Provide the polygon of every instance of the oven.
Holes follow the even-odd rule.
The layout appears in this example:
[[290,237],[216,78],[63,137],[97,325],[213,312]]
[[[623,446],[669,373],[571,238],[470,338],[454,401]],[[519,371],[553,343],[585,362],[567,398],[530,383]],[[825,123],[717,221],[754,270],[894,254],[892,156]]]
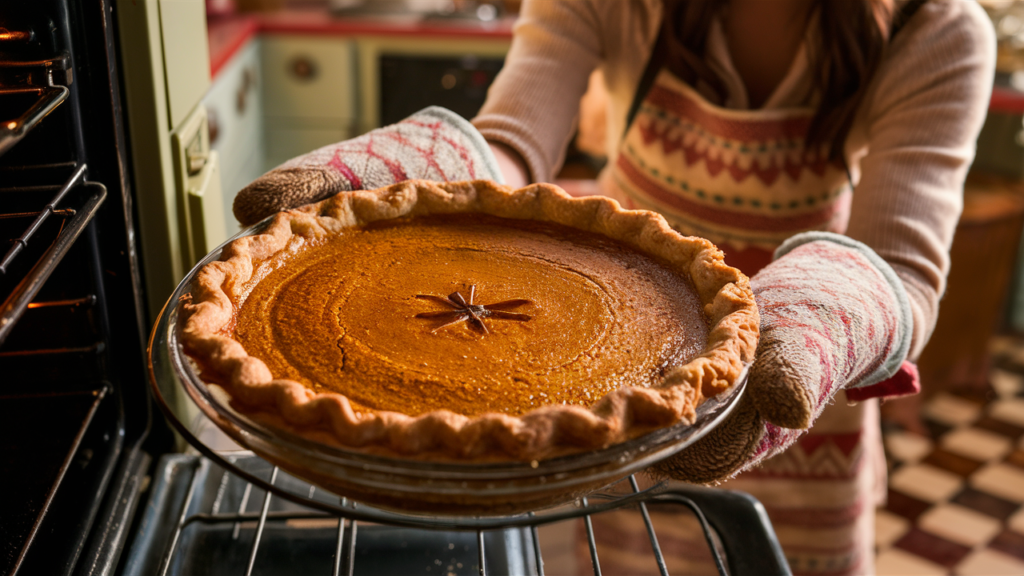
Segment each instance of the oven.
[[[324,491],[281,471],[253,455],[193,434],[197,427],[167,399],[176,385],[173,375],[160,368],[159,347],[148,347],[150,328],[158,319],[147,314],[147,301],[162,301],[167,295],[147,293],[139,240],[136,179],[131,172],[128,117],[122,104],[123,71],[119,67],[116,5],[110,0],[4,0],[0,10],[0,272],[0,574],[402,574],[538,574],[555,573],[555,549],[570,537],[581,544],[578,569],[601,574],[600,539],[590,518],[629,509],[652,574],[671,573],[653,516],[665,507],[691,510],[707,544],[709,562],[722,574],[789,573],[761,505],[744,495],[702,488],[642,491],[632,478],[607,491],[557,509],[504,518],[423,517],[379,510]],[[180,449],[169,422],[192,445],[183,453]]]
[[142,287],[134,244],[133,207],[129,188],[109,4],[105,2],[66,2],[55,0],[6,0],[0,8],[0,237],[0,409],[0,574],[62,574],[88,564],[101,571],[118,558],[141,495],[139,488],[150,468],[147,437],[157,448],[170,437],[166,430],[151,433],[150,401],[144,385],[143,337],[148,321],[142,311]]

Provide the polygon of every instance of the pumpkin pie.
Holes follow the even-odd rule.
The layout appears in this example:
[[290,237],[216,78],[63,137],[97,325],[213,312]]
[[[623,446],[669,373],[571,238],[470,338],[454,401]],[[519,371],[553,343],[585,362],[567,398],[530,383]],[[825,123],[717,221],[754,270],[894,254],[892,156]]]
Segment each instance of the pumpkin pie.
[[531,461],[603,448],[667,426],[693,421],[697,404],[732,387],[757,346],[759,318],[747,277],[724,263],[721,251],[704,239],[680,236],[657,213],[624,210],[612,200],[598,197],[574,199],[555,186],[542,184],[515,190],[486,181],[447,183],[411,181],[372,191],[345,192],[318,203],[277,214],[260,233],[228,243],[219,260],[201,269],[183,306],[182,343],[207,382],[224,389],[233,408],[257,420],[319,441],[368,452],[408,458],[466,461]]

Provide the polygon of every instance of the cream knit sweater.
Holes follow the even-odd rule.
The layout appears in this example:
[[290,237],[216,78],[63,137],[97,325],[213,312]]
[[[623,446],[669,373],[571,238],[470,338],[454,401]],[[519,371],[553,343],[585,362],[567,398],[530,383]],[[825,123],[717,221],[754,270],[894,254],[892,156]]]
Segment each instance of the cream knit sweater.
[[[844,148],[855,185],[847,235],[870,246],[895,269],[910,295],[915,325],[911,359],[918,356],[934,327],[949,265],[949,250],[962,206],[963,182],[975,151],[974,143],[988,107],[995,59],[995,40],[989,19],[973,0],[932,0],[921,7],[893,40],[860,108]],[[661,0],[541,0],[525,2],[505,65],[491,89],[484,107],[473,122],[487,140],[509,145],[525,159],[534,181],[549,181],[564,159],[564,151],[573,133],[580,101],[593,68],[602,67],[610,97],[608,115],[609,155],[613,157],[634,92],[657,35],[661,17]],[[816,45],[814,23],[784,79],[762,108],[769,109],[819,105],[811,89],[809,60]],[[743,83],[731,63],[721,27],[717,21],[709,32],[707,59],[729,89],[725,108],[749,109]]]

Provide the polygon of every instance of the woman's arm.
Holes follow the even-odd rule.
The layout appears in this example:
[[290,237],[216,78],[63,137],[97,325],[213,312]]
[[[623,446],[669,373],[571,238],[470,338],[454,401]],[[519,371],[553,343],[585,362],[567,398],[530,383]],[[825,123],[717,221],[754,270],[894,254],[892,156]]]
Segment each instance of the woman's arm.
[[496,142],[489,142],[490,148],[498,164],[498,167],[504,178],[506,185],[516,189],[526,186],[530,182],[528,169],[525,162],[518,152],[506,145]]
[[564,160],[565,149],[572,136],[580,99],[586,90],[590,73],[602,57],[605,12],[614,11],[622,12],[624,7],[604,0],[529,0],[524,2],[512,45],[502,69],[489,91],[487,100],[473,123],[492,145],[509,185],[516,185],[522,169],[525,177],[522,182],[550,180]]
[[893,267],[908,292],[914,319],[914,331],[910,357],[917,358],[934,328],[949,266],[949,251],[962,206],[963,183],[975,151],[975,142],[986,113],[992,85],[995,56],[995,39],[989,20],[977,3],[952,0],[933,0],[925,4],[895,38],[866,98],[850,136],[847,149],[865,150],[853,199],[847,235],[868,245]]

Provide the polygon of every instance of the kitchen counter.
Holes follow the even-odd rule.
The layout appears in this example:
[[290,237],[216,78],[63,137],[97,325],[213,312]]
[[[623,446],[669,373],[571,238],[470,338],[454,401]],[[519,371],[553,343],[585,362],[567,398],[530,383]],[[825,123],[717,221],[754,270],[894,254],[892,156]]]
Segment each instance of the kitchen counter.
[[416,18],[412,17],[365,17],[337,16],[323,10],[288,10],[275,12],[210,17],[207,24],[210,54],[211,76],[215,78],[224,65],[257,34],[291,34],[339,36],[386,36],[479,39],[511,39],[515,17],[504,18],[491,22]]

